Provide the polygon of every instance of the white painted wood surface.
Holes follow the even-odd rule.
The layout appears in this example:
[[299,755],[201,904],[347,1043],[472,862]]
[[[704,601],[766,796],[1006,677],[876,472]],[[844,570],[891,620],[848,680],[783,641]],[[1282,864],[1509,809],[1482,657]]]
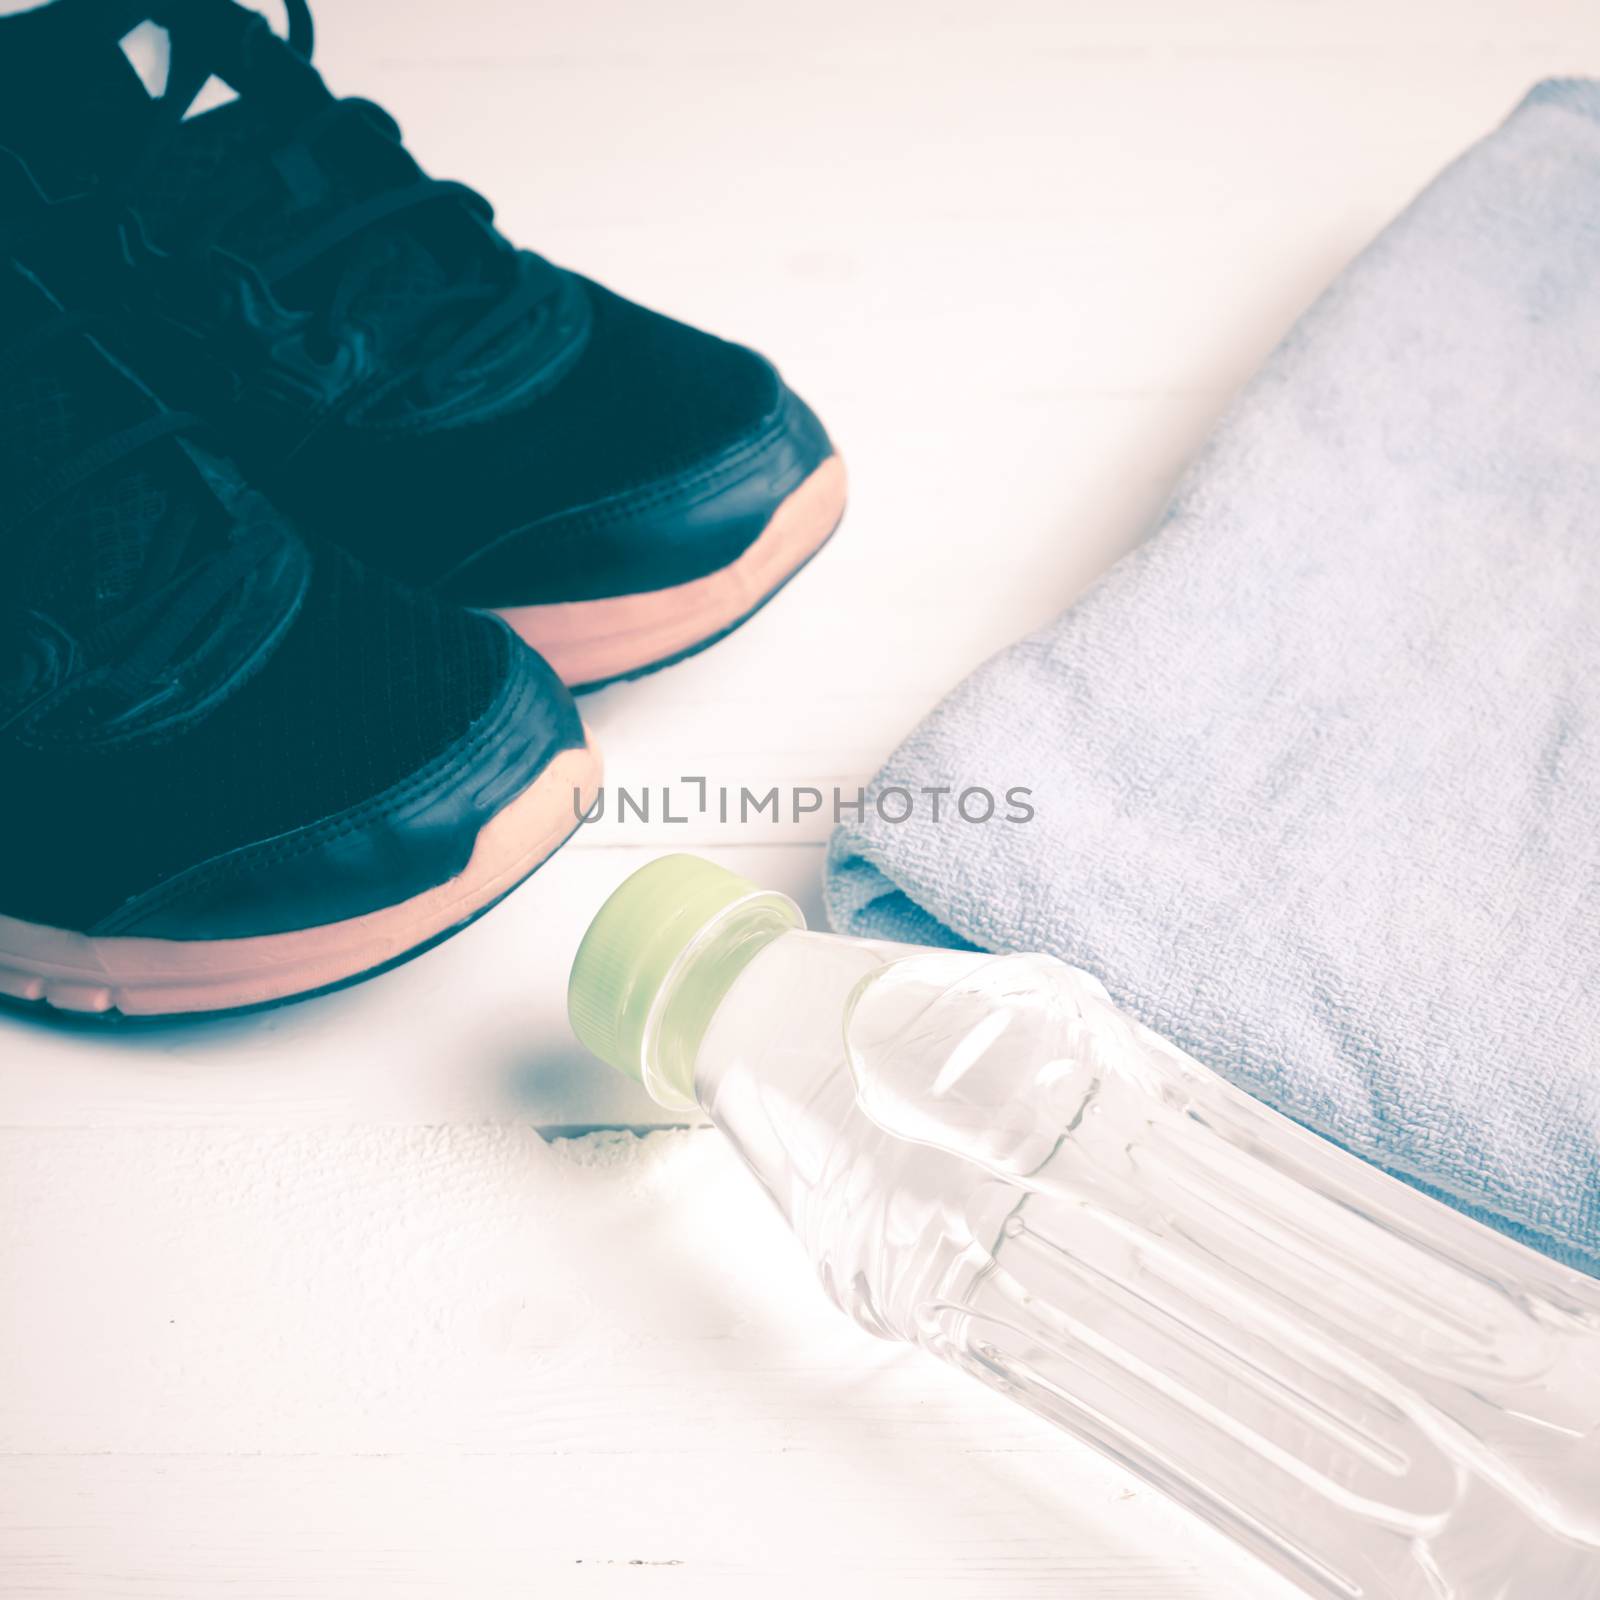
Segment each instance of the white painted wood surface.
[[[819,909],[820,826],[597,825],[491,917],[413,965],[348,993],[249,1020],[109,1036],[0,1018],[0,1591],[8,1600],[588,1596],[1072,1596],[1076,1600],[1271,1600],[1281,1589],[1123,1474],[930,1360],[867,1339],[825,1305],[766,1203],[709,1131],[557,1135],[662,1121],[642,1095],[582,1057],[564,1027],[561,992],[575,939],[605,892],[657,849],[699,848]],[[815,0],[813,4],[323,0],[320,55],[335,86],[386,101],[431,169],[481,186],[515,236],[646,301],[769,350],[823,413],[852,463],[854,507],[837,543],[748,629],[698,661],[587,703],[615,783],[856,784],[945,688],[992,650],[1053,613],[1139,535],[1187,452],[1301,306],[1426,179],[1541,76],[1600,70],[1600,15],[1587,0],[1352,0],[1348,3]]]

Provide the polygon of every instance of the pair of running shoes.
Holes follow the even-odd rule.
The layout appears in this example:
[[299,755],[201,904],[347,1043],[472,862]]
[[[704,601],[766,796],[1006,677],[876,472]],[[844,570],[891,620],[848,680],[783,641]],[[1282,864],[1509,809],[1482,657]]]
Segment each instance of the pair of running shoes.
[[709,645],[746,619],[818,550],[843,514],[845,474],[821,424],[763,357],[646,310],[505,240],[476,192],[424,174],[379,106],[331,94],[311,64],[311,20],[303,0],[288,0],[288,38],[231,0],[61,0],[0,21],[0,996],[74,1013],[155,1017],[262,1005],[330,988],[391,965],[457,930],[523,881],[572,833],[601,772],[571,695],[654,670]]

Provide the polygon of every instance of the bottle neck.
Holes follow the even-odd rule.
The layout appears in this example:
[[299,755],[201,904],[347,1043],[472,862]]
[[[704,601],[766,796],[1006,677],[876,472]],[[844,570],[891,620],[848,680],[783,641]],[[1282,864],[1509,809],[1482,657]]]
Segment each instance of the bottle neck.
[[806,925],[797,905],[779,893],[760,893],[727,907],[706,923],[680,953],[658,991],[646,1021],[641,1064],[643,1083],[655,1102],[669,1109],[682,1110],[696,1108],[695,1065],[703,1038],[720,1004],[745,967],[776,939]]

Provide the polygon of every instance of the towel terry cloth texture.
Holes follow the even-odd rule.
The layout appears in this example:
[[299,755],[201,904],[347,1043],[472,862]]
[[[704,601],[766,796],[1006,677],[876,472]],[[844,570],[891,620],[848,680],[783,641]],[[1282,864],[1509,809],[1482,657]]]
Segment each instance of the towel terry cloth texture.
[[1325,291],[1232,406],[1180,483],[1153,536],[1057,621],[993,658],[956,689],[890,759],[873,787],[1032,789],[1032,821],[966,824],[949,804],[890,823],[872,809],[830,848],[828,909],[842,932],[1053,954],[1095,973],[1132,1014],[1264,1101],[1417,1185],[1568,1263],[1600,1275],[1600,82],[1541,83],[1500,127],[1449,168]]

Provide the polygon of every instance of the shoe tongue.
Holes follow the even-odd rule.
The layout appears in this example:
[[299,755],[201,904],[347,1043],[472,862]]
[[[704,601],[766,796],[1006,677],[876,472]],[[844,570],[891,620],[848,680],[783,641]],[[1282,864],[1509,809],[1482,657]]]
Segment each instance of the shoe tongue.
[[[161,161],[141,175],[135,204],[156,243],[176,248],[214,228],[218,212],[238,203],[241,184],[261,186],[259,203],[245,206],[214,235],[214,242],[259,266],[378,195],[422,181],[423,175],[398,140],[363,119],[384,114],[351,110],[326,122],[305,142],[295,136],[307,121],[336,103],[314,68],[280,39],[260,33],[244,59],[237,99],[186,116],[167,142]],[[346,313],[380,338],[390,352],[404,351],[414,359],[447,344],[471,311],[441,313],[440,296],[455,300],[490,273],[491,248],[478,224],[457,206],[431,205],[371,225],[277,288],[286,303],[314,309],[347,271],[360,273]],[[457,374],[462,386],[476,386],[499,352],[486,349],[478,364]],[[508,328],[500,344],[514,344],[518,331]]]
[[[177,510],[170,473],[153,470],[148,458],[137,456],[92,476],[23,524],[8,562],[8,601],[44,612],[73,632],[93,627],[129,604],[171,559],[167,538]],[[0,484],[23,495],[115,432],[141,422],[156,403],[83,337],[62,339],[0,370]],[[32,281],[10,267],[0,269],[0,349],[59,310]]]
[[[408,156],[351,116],[324,129],[308,147],[274,138],[273,119],[247,97],[187,119],[176,132],[160,165],[141,185],[137,206],[154,241],[180,245],[210,225],[218,210],[232,202],[241,181],[258,181],[264,163],[270,173],[260,203],[245,209],[222,229],[216,243],[256,264],[264,264],[374,195],[419,180]],[[438,317],[438,296],[472,282],[483,266],[483,246],[472,235],[473,223],[448,208],[436,207],[378,223],[340,245],[276,290],[288,304],[316,306],[345,271],[359,271],[359,287],[349,301],[349,315],[377,333],[392,351],[406,346]]]

